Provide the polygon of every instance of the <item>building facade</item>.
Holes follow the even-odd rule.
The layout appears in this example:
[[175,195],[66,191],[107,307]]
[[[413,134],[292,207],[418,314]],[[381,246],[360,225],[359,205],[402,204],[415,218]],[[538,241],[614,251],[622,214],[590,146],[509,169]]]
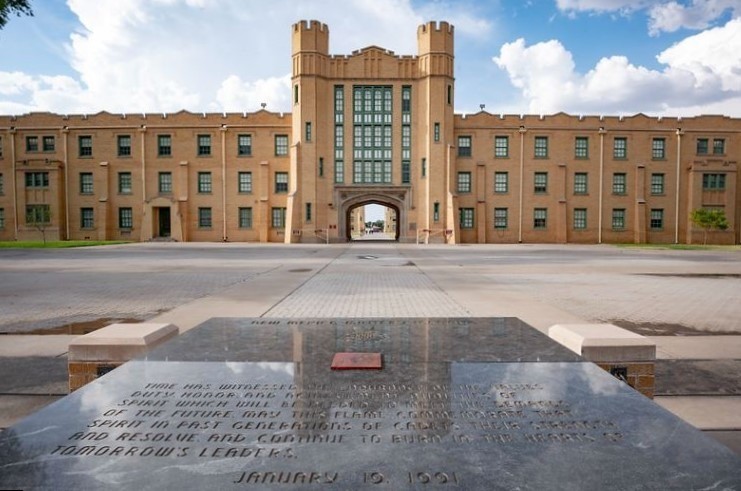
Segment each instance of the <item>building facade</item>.
[[729,230],[710,232],[709,241],[727,244],[741,243],[741,177],[737,171],[741,142],[741,119],[718,116],[679,118],[572,116],[561,113],[549,116],[494,115],[484,111],[470,115],[454,114],[454,27],[445,22],[424,24],[417,29],[418,54],[405,57],[372,45],[348,55],[329,55],[329,27],[313,20],[292,25],[292,114],[262,111],[239,114],[131,114],[61,115],[42,113],[0,117],[0,240],[77,239],[145,241],[160,238],[188,241],[331,242],[350,240],[364,205],[374,203],[389,207],[397,240],[407,242],[486,243],[538,242],[543,243],[691,243],[702,241],[702,232],[691,225],[690,211],[700,208],[721,208],[728,218]]

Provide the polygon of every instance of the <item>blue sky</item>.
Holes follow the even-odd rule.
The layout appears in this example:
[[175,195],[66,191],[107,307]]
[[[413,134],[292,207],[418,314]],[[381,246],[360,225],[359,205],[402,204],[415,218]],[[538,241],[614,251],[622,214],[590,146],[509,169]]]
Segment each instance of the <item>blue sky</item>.
[[265,102],[270,110],[290,111],[290,25],[300,19],[318,19],[330,25],[330,52],[342,55],[369,45],[378,45],[402,54],[416,54],[416,25],[429,20],[447,20],[456,26],[456,112],[475,112],[484,103],[488,112],[548,114],[562,111],[574,114],[637,114],[690,116],[706,112],[741,117],[741,0],[440,0],[124,0],[30,0],[36,16],[11,19],[0,35],[0,114],[19,114],[31,111],[51,111],[61,113],[130,112],[217,111],[255,111]]

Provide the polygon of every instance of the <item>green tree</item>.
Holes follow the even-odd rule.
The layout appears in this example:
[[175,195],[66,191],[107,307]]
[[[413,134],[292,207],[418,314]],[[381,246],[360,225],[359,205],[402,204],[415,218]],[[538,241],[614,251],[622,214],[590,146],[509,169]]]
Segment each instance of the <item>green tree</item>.
[[51,211],[50,206],[46,204],[40,205],[27,205],[26,210],[26,221],[27,225],[34,227],[41,233],[44,245],[46,245],[46,236],[45,234],[47,229],[51,224]]
[[8,21],[10,14],[14,14],[18,16],[24,15],[33,16],[33,12],[31,8],[28,0],[0,0],[0,29],[4,28]]
[[727,219],[723,210],[715,209],[709,209],[702,208],[691,211],[691,221],[697,226],[703,229],[703,245],[707,244],[707,235],[709,230],[726,230],[729,225]]

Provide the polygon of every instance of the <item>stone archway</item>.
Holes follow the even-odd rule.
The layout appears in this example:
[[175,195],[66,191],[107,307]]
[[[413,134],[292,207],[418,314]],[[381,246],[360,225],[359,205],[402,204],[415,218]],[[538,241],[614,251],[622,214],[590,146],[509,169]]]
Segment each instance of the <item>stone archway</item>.
[[403,186],[385,186],[381,187],[371,186],[336,186],[335,190],[338,207],[338,236],[349,241],[351,236],[350,223],[350,214],[353,209],[368,204],[376,204],[394,209],[397,217],[396,230],[396,241],[404,241],[406,232],[408,231],[409,187]]

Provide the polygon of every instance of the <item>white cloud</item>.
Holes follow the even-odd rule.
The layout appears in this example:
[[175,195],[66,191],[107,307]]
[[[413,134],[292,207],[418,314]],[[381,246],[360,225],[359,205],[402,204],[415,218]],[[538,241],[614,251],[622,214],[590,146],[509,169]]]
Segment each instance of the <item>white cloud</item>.
[[557,8],[571,17],[580,12],[595,13],[599,14],[616,12],[626,14],[641,10],[647,10],[649,18],[649,34],[654,36],[664,32],[673,32],[682,28],[697,30],[705,29],[726,12],[730,10],[734,17],[741,14],[741,0],[692,0],[689,4],[678,2],[674,0],[556,0]]
[[667,66],[661,72],[632,64],[623,56],[604,57],[586,74],[576,73],[572,56],[560,42],[554,40],[529,46],[521,39],[504,45],[493,61],[508,74],[512,84],[520,90],[529,112],[544,114],[562,111],[585,114],[628,114],[638,112],[661,114],[677,114],[682,109],[692,108],[694,112],[683,114],[688,116],[697,112],[708,112],[708,106],[723,108],[721,112],[738,116],[741,112],[741,18],[727,22],[725,26],[712,29],[688,38],[659,54],[657,60]]
[[490,23],[476,15],[475,9],[460,9],[460,3],[434,2],[417,9],[410,0],[327,0],[320,2],[300,2],[284,0],[247,4],[242,0],[68,0],[69,9],[78,17],[81,29],[71,35],[67,49],[70,65],[78,75],[75,79],[58,79],[52,74],[32,76],[18,72],[0,72],[0,111],[21,107],[27,110],[62,112],[150,112],[187,110],[198,111],[253,111],[264,101],[271,110],[290,110],[289,93],[286,82],[291,70],[291,25],[299,19],[320,19],[330,26],[330,52],[342,54],[373,44],[404,54],[416,54],[416,26],[428,20],[448,19],[455,25],[457,36],[485,36],[490,30]]

